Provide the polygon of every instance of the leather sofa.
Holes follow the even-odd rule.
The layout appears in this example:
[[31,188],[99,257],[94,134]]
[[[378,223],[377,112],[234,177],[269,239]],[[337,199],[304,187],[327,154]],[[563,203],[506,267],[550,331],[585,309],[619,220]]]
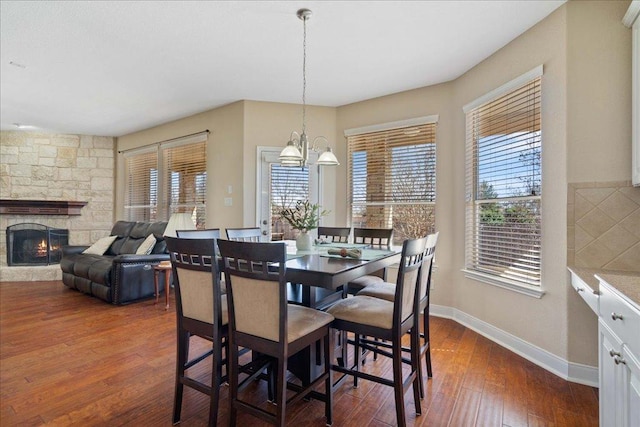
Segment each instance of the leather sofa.
[[[148,298],[154,295],[154,271],[153,266],[170,258],[163,235],[167,222],[141,222],[117,221],[111,231],[111,236],[117,236],[103,255],[82,253],[89,247],[67,245],[62,248],[62,257],[60,263],[63,283],[68,287],[93,296],[113,304],[120,305]],[[157,241],[150,254],[136,254],[136,250],[152,232]],[[159,278],[159,292],[165,288],[164,273]]]

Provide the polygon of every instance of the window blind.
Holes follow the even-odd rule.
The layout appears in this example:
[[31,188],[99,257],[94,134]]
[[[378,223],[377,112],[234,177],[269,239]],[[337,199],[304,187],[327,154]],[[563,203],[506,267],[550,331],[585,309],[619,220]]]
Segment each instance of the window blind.
[[196,224],[204,225],[205,219],[206,181],[207,176],[206,167],[206,142],[200,142],[183,145],[173,146],[162,149],[164,179],[163,192],[167,197],[165,197],[166,210],[170,214],[176,212],[195,212]]
[[539,286],[541,267],[541,154],[542,145],[540,103],[540,77],[537,77],[501,96],[467,111],[466,118],[466,185],[467,189],[466,250],[466,268],[518,284]]
[[125,168],[126,178],[125,201],[125,218],[130,221],[153,221],[157,220],[158,158],[158,153],[156,149],[132,155],[125,155]]
[[435,219],[434,214],[436,194],[436,123],[426,123],[417,125],[347,136],[349,161],[350,199],[352,211],[352,223],[353,227],[394,228],[394,238],[397,243],[407,238],[423,236],[433,231]]

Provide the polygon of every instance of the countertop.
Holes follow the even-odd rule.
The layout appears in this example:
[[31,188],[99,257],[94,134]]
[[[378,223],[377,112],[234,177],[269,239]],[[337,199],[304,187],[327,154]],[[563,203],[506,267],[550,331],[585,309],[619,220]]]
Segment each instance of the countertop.
[[599,291],[600,286],[599,279],[603,280],[616,290],[623,298],[640,310],[640,272],[628,272],[597,269],[571,266],[567,268],[573,273],[579,277],[590,287],[595,291]]

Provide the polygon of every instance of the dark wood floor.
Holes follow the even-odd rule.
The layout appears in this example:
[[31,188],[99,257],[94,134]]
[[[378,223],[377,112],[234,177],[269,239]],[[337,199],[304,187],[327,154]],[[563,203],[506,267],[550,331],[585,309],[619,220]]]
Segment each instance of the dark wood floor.
[[[68,289],[59,282],[6,282],[0,284],[0,424],[4,426],[25,425],[80,425],[170,426],[173,400],[175,349],[175,315],[172,296],[170,311],[164,311],[164,304],[155,305],[152,300],[118,308]],[[408,391],[406,398],[409,426],[596,426],[598,422],[597,389],[567,382],[451,320],[431,318],[434,378],[428,381],[422,415],[417,417],[412,412],[412,394]],[[334,426],[385,426],[395,424],[393,395],[389,387],[363,381],[358,389],[353,389],[350,382],[345,382],[334,395]],[[185,393],[182,426],[206,426],[208,406],[205,395],[188,389]],[[288,425],[325,426],[322,403],[302,401],[289,408]],[[374,362],[369,358],[365,367],[373,371],[390,373],[390,363],[382,358]],[[223,386],[219,424],[227,425],[227,387]],[[256,383],[247,390],[258,400],[266,400],[266,388],[263,383]],[[253,418],[241,416],[238,425],[264,425]],[[195,374],[203,377],[209,374],[206,368]],[[197,342],[194,347],[204,347],[207,343]]]

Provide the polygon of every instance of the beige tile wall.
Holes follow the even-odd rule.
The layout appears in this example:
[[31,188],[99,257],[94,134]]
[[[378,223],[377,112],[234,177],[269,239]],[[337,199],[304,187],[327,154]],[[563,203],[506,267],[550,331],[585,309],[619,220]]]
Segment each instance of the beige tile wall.
[[640,188],[634,188],[629,180],[620,182],[588,183],[574,183],[568,185],[568,263],[575,266],[625,271],[640,271]]

